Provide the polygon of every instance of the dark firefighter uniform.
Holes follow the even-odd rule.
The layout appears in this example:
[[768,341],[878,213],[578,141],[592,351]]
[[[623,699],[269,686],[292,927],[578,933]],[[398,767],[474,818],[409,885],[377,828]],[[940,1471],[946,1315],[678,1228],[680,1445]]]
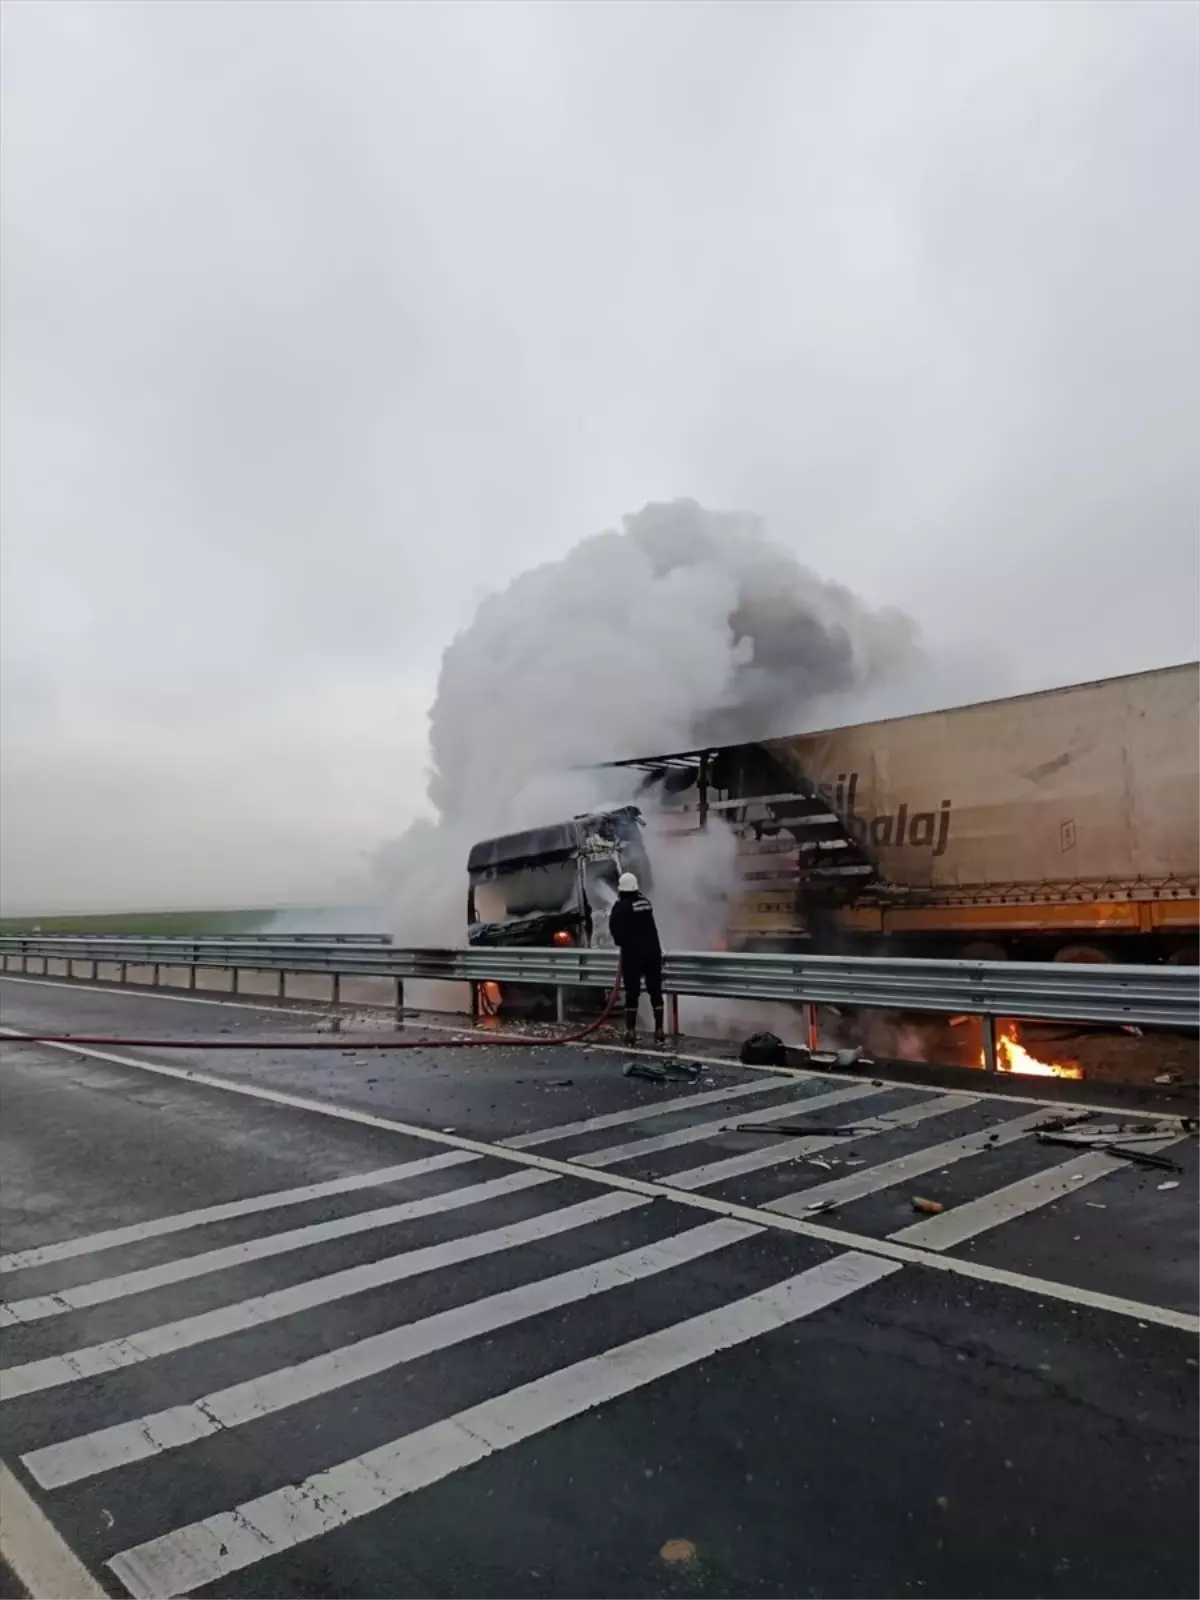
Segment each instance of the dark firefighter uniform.
[[641,891],[633,874],[626,873],[619,879],[619,895],[609,914],[609,930],[620,952],[625,1002],[625,1043],[631,1045],[636,1042],[637,1011],[643,982],[650,998],[654,1016],[656,1044],[665,1044],[662,978],[662,949],[651,903]]

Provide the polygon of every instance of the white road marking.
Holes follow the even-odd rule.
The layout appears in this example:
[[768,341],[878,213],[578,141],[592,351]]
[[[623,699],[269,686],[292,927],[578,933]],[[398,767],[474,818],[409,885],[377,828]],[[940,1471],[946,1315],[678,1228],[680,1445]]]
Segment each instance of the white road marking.
[[344,1525],[484,1459],[712,1355],[788,1325],[870,1285],[896,1270],[893,1265],[857,1252],[834,1259],[762,1291],[563,1368],[294,1484],[122,1552],[107,1564],[135,1598],[180,1596]]
[[[1129,1170],[1130,1163],[1102,1152],[1089,1152],[1074,1160],[1049,1168],[890,1234],[890,1238],[940,1252],[1074,1192],[1103,1177],[1120,1170]],[[1168,1138],[1136,1147],[1154,1153],[1178,1141]]]
[[377,1186],[479,1159],[465,1152],[447,1152],[398,1165],[171,1215],[16,1252],[0,1258],[0,1274],[19,1271],[244,1216]]
[[[706,1141],[721,1133],[727,1127],[728,1116],[716,1120],[690,1125],[655,1136],[641,1138],[571,1157],[574,1164],[596,1168],[605,1167],[685,1144]],[[821,1094],[739,1115],[741,1122],[764,1124],[818,1111],[882,1093],[870,1085],[852,1084]]]
[[[794,1087],[794,1080],[776,1078],[723,1089],[708,1091],[640,1105],[610,1113],[602,1114],[554,1127],[535,1130],[498,1141],[505,1149],[525,1149],[542,1144],[640,1121],[701,1106],[769,1092],[784,1093]],[[802,1103],[793,1101],[791,1109]]]
[[434,1195],[254,1239],[108,1278],[89,1281],[54,1293],[17,1300],[0,1307],[0,1327],[33,1322],[283,1254],[432,1215],[482,1203],[535,1186],[556,1181],[554,1175],[535,1172],[516,1172],[464,1188],[450,1189]]
[[22,1457],[23,1463],[42,1487],[57,1488],[188,1444],[198,1439],[245,1424],[517,1322],[665,1272],[762,1233],[764,1229],[722,1217],[647,1246],[483,1298],[349,1344],[305,1361],[205,1395],[198,1400],[41,1448]]
[[78,1560],[70,1548],[6,1465],[0,1462],[0,1553],[27,1593],[37,1600],[107,1600],[106,1592]]
[[[1200,1334],[1200,1317],[1174,1309],[1085,1290],[1072,1285],[915,1248],[892,1240],[872,1239],[856,1233],[672,1187],[669,1182],[645,1180],[610,1171],[584,1168],[564,1160],[432,1129],[353,1108],[183,1068],[76,1045],[38,1045],[145,1071],[154,1074],[332,1119],[398,1132],[434,1144],[494,1157],[652,1199],[665,1198],[717,1214],[734,1217],[897,1262],[926,1267],[977,1281],[988,1282],[1071,1304],[1089,1306],[1136,1319]],[[1084,1109],[1074,1102],[1068,1107],[1052,1105],[1059,1115]],[[1165,1116],[1156,1118],[1168,1125],[1177,1120]],[[12,1035],[15,1030],[0,1028],[0,1035]],[[1024,1098],[1015,1103],[1044,1104]]]
[[623,1193],[609,1193],[519,1222],[388,1257],[125,1336],[0,1370],[0,1400],[7,1400],[92,1377],[99,1376],[277,1320],[375,1288],[550,1237],[612,1217],[647,1203],[642,1197]]
[[879,1114],[872,1119],[885,1125],[855,1134],[829,1138],[799,1137],[767,1145],[683,1171],[670,1173],[663,1179],[674,1187],[690,1190],[706,1187],[799,1158],[820,1154],[841,1144],[855,1143],[877,1134],[917,1125],[929,1119],[961,1110],[976,1103],[971,1096],[949,1095],[942,1098]]
[[906,1154],[891,1161],[804,1189],[767,1203],[766,1209],[793,1216],[804,1216],[811,1205],[830,1202],[847,1203],[947,1166],[962,1159],[1001,1147],[1025,1136],[1045,1118],[1039,1111],[967,1135]]

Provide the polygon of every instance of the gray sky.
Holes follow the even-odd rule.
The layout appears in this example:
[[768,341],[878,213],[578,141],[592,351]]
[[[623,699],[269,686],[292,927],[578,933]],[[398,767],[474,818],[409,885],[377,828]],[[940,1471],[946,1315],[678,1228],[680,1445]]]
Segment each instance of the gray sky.
[[0,889],[9,908],[297,901],[342,893],[368,850],[422,810],[427,712],[443,647],[486,593],[656,497],[762,512],[774,536],[822,573],[918,617],[933,650],[993,646],[1021,689],[1192,658],[1197,636],[1197,8],[1187,0],[870,3],[553,3],[7,0],[3,13],[2,457],[3,579]]

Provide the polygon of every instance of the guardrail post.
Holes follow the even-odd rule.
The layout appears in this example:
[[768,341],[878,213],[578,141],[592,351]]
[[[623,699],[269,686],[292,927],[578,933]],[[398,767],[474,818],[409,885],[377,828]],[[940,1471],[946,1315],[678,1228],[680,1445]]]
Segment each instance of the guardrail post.
[[232,970],[232,986],[231,991],[235,996],[239,991],[239,987],[240,969],[235,966]]
[[679,998],[677,994],[672,994],[668,996],[669,1018],[669,1028],[672,1038],[678,1038],[681,1034],[679,1011]]
[[981,1017],[984,1061],[985,1070],[990,1073],[995,1073],[997,1069],[997,1060],[995,1026],[995,1019],[991,1014],[986,1014]]
[[92,965],[91,981],[94,983],[98,980],[98,960],[94,959],[93,958]]
[[395,981],[395,1020],[398,1026],[404,1022],[404,983],[402,978],[397,977]]
[[127,984],[127,975],[128,963],[122,959],[119,965],[119,977],[118,981],[121,986]]
[[555,990],[556,1000],[556,1021],[561,1024],[565,1022],[566,1018],[566,996],[564,986],[558,985]]
[[153,986],[156,987],[160,986],[160,977],[161,967],[160,963],[156,962],[153,965]]
[[198,946],[193,945],[191,951],[191,960],[189,974],[188,989],[194,991],[198,986],[198,968],[199,950]]
[[805,1003],[803,1009],[807,1044],[810,1051],[817,1051],[820,1046],[819,1026],[816,1006],[811,1003]]
[[286,971],[281,969],[278,976],[277,993],[277,998],[281,1000],[286,999]]
[[340,987],[341,973],[334,972],[331,979],[331,994],[330,1003],[332,1014],[332,1020],[331,1027],[333,1032],[340,1032],[341,1026],[341,1020],[338,1010],[340,1003]]

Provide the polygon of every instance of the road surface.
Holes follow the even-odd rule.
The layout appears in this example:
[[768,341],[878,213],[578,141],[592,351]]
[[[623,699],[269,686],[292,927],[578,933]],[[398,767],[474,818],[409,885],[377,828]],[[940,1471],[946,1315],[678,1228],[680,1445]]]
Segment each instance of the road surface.
[[[259,1596],[1176,1596],[1196,1593],[1197,1150],[1175,1119],[1154,1123],[1154,1143],[1180,1170],[1169,1173],[1037,1141],[1046,1106],[982,1092],[706,1065],[699,1081],[663,1087],[622,1076],[628,1056],[608,1049],[429,1049],[398,1055],[254,1050],[252,1038],[309,1032],[312,1019],[262,1008],[4,978],[1,1017],[8,1029],[244,1037],[245,1046],[222,1052],[0,1045],[0,1196],[3,1206],[0,1408],[5,1562],[73,1594]],[[914,1212],[917,1194],[946,1209]]]

